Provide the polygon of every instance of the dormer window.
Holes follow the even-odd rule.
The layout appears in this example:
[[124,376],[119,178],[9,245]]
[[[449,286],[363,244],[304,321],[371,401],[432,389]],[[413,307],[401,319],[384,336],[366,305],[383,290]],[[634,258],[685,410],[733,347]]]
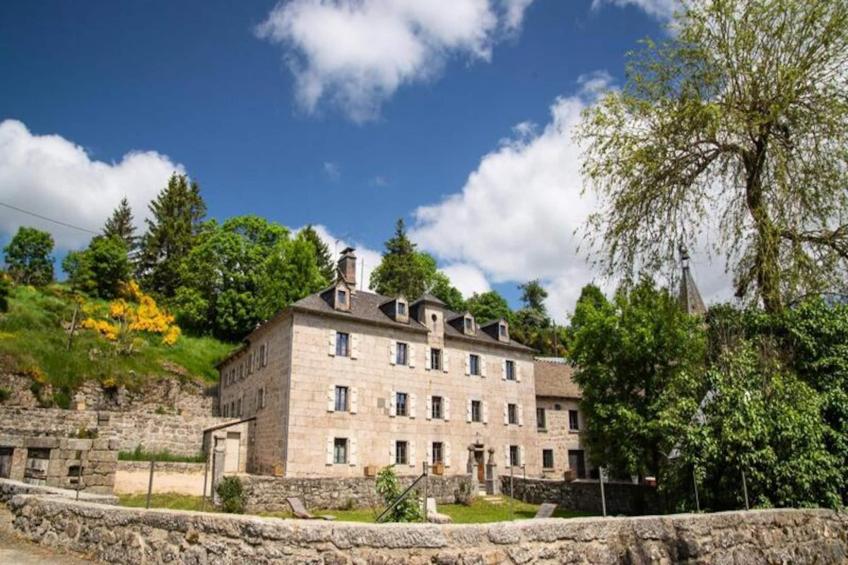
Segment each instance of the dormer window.
[[397,313],[399,317],[403,317],[407,316],[407,304],[399,300],[397,304]]
[[474,319],[470,316],[466,316],[464,320],[464,325],[466,335],[474,335]]
[[343,289],[337,289],[337,295],[336,297],[338,306],[343,307],[347,305],[348,296],[347,295],[347,291]]
[[505,324],[501,323],[500,325],[499,323],[499,335],[502,339],[506,339],[507,337],[507,329]]

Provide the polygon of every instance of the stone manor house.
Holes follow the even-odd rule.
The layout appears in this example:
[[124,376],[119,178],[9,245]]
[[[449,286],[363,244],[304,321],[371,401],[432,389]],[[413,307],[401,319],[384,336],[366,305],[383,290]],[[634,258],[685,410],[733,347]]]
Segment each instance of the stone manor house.
[[411,303],[403,297],[384,296],[356,289],[356,257],[350,247],[340,255],[337,281],[330,288],[299,300],[253,331],[239,349],[219,364],[221,416],[249,419],[245,468],[247,472],[290,477],[356,477],[372,474],[381,467],[394,463],[400,475],[419,475],[426,460],[436,473],[451,475],[471,473],[482,484],[488,473],[562,477],[568,468],[577,478],[589,475],[579,437],[583,419],[578,409],[579,390],[570,380],[570,367],[560,359],[535,359],[533,350],[513,340],[506,320],[482,321],[466,313],[450,312],[438,298],[426,295]]

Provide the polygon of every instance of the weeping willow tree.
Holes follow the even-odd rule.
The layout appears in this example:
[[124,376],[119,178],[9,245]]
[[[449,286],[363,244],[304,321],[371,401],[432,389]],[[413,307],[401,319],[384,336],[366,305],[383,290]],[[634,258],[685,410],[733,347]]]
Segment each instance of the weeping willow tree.
[[675,17],[669,38],[661,42],[645,41],[641,49],[629,54],[626,85],[620,90],[610,92],[586,112],[576,137],[586,149],[583,171],[588,187],[600,196],[601,208],[589,220],[587,233],[599,264],[608,272],[631,277],[638,271],[669,271],[678,245],[692,245],[709,235],[714,252],[722,256],[734,278],[736,296],[759,302],[771,312],[807,292],[845,291],[848,257],[848,0],[687,0]]

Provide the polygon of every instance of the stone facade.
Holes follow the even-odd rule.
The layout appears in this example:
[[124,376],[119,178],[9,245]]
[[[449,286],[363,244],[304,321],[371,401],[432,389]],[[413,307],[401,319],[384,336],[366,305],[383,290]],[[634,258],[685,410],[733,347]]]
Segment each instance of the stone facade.
[[[541,459],[544,450],[551,450],[553,465],[543,465],[541,476],[548,478],[562,478],[565,472],[571,470],[576,478],[586,478],[592,474],[586,451],[583,444],[581,433],[585,423],[578,399],[550,397],[536,397],[536,409],[544,411],[544,428],[537,429],[537,442],[535,447],[539,451]],[[576,458],[582,461],[582,465],[572,465]],[[573,426],[573,419],[577,420],[577,428]]]
[[[516,477],[511,480],[514,497],[535,504],[550,502],[555,503],[566,509],[597,514],[601,514],[603,509],[599,482],[586,480],[569,481]],[[614,481],[604,483],[607,515],[635,515],[656,514],[661,511],[661,504],[655,487],[631,483]],[[502,480],[502,493],[510,493],[510,477],[504,476]]]
[[0,435],[0,477],[45,486],[78,489],[82,491],[96,493],[111,493],[114,485],[118,453],[116,439],[90,439],[68,438],[21,435]]
[[[241,477],[244,485],[248,512],[270,512],[288,510],[287,497],[299,497],[309,509],[321,509],[373,508],[381,510],[386,506],[376,493],[375,479],[366,477],[346,478],[309,478],[305,479],[251,475],[245,475]],[[454,475],[446,477],[432,476],[428,478],[427,489],[428,497],[435,498],[439,504],[449,504],[464,500],[470,496],[473,486],[471,477],[467,475]],[[413,477],[400,478],[400,483],[404,489],[411,484]],[[423,493],[423,483],[419,482],[419,492]]]
[[[398,463],[399,475],[419,475],[424,461],[431,462],[440,447],[445,475],[464,475],[472,472],[483,482],[484,464],[493,450],[493,471],[504,473],[511,462],[526,465],[528,473],[541,474],[541,451],[537,448],[532,351],[513,342],[474,338],[447,330],[446,309],[434,302],[410,306],[409,324],[373,321],[341,312],[312,312],[295,306],[250,334],[243,349],[219,365],[221,377],[220,401],[222,414],[256,418],[249,435],[248,472],[291,477],[363,477],[366,468]],[[335,355],[335,340],[339,332],[348,336],[350,351],[344,355]],[[347,406],[337,411],[334,403],[334,387],[347,387]],[[394,362],[398,341],[408,349],[408,364]],[[352,294],[350,300],[380,301],[383,297],[360,291]],[[441,367],[433,369],[428,361],[431,349],[441,350]],[[336,463],[335,440],[346,442],[345,459]],[[406,416],[398,412],[395,401],[399,392],[407,396]],[[441,397],[442,417],[432,418],[432,397]],[[480,361],[479,374],[468,374],[471,355]],[[511,363],[513,379],[506,379],[506,362]],[[398,443],[402,441],[407,457],[400,458]]]
[[48,546],[57,546],[89,554],[108,563],[242,564],[246,563],[369,564],[404,563],[412,564],[511,563],[734,563],[739,564],[782,563],[831,565],[848,561],[848,515],[827,510],[773,510],[636,518],[548,519],[477,525],[393,524],[383,525],[286,520],[228,515],[112,507],[54,497],[18,495],[9,502],[16,529],[25,537]]

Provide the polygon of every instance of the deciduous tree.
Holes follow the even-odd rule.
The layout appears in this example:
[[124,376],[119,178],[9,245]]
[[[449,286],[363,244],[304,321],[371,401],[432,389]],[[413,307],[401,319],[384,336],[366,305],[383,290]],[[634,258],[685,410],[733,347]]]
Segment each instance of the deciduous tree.
[[16,234],[4,249],[6,266],[9,273],[15,281],[19,283],[39,286],[49,284],[53,279],[53,259],[51,255],[54,245],[53,237],[48,233],[29,227],[20,227]]

